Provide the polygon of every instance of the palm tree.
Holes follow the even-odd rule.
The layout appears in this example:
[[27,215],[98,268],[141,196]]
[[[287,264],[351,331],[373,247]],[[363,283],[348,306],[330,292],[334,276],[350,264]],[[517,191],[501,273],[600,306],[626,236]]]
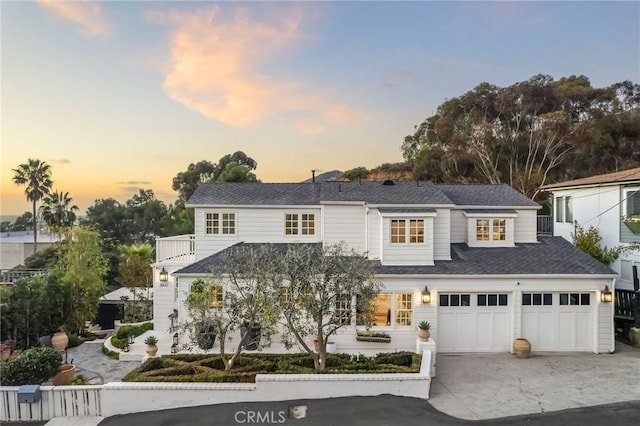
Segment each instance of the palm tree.
[[16,185],[20,186],[24,185],[27,200],[32,202],[34,241],[34,254],[37,250],[37,224],[36,205],[39,200],[49,193],[53,183],[51,179],[51,168],[47,163],[36,159],[28,159],[27,163],[19,165],[16,169],[11,169],[14,173],[13,180]]
[[43,199],[43,204],[39,207],[39,212],[42,218],[47,224],[51,228],[55,230],[60,228],[72,226],[76,219],[76,214],[74,213],[80,209],[75,205],[71,205],[73,199],[69,197],[69,193],[60,191],[61,192],[53,192]]

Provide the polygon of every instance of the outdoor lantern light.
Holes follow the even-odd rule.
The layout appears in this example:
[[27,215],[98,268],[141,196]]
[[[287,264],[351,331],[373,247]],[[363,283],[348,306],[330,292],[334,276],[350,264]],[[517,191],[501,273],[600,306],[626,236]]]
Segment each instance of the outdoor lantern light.
[[430,304],[431,300],[431,295],[427,285],[421,293],[421,300],[423,304]]
[[164,267],[163,266],[162,270],[159,275],[159,280],[162,282],[167,282],[168,280],[168,272],[166,271]]
[[129,335],[128,333],[128,344],[133,344],[134,342],[134,336],[131,332]]
[[178,353],[178,349],[176,344],[173,344],[171,347],[171,353],[174,354]]
[[601,302],[607,303],[611,303],[613,298],[612,292],[609,289],[608,285],[606,285],[604,289],[601,293]]
[[179,342],[179,336],[177,332],[173,335],[173,345],[176,345],[177,346]]
[[123,348],[124,353],[125,352],[129,352],[130,350],[129,344],[127,343],[126,342]]

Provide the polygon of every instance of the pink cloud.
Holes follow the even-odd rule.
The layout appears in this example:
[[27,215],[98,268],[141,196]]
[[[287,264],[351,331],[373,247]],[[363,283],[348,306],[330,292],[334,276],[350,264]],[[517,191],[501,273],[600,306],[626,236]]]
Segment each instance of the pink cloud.
[[82,33],[89,36],[105,36],[110,32],[111,26],[104,17],[99,3],[94,1],[90,2],[84,0],[74,1],[38,0],[38,4],[42,7],[51,11],[56,15],[62,18],[79,24]]
[[265,71],[265,65],[275,63],[279,55],[307,38],[301,31],[304,15],[302,6],[284,10],[279,7],[277,16],[270,18],[268,14],[261,14],[262,21],[256,21],[246,8],[237,8],[230,18],[222,17],[220,8],[213,7],[192,12],[152,12],[147,15],[147,20],[172,27],[169,48],[169,59],[165,70],[164,89],[168,96],[179,103],[208,117],[236,127],[248,126],[271,114],[290,111],[301,111],[318,119],[299,121],[293,125],[303,134],[318,134],[325,125],[319,121],[327,121],[335,123],[349,123],[358,115],[354,108],[342,103],[332,100],[312,83],[271,74]]

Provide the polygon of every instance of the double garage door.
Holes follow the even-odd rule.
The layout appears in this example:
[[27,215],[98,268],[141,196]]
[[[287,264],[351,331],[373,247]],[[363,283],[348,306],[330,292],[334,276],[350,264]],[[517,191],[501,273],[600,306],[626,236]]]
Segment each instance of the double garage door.
[[[509,352],[513,339],[513,316],[514,302],[512,293],[441,293],[438,297],[438,352]],[[522,336],[530,340],[533,351],[592,351],[592,310],[593,296],[589,293],[567,293],[555,292],[553,293],[522,293],[521,322]]]

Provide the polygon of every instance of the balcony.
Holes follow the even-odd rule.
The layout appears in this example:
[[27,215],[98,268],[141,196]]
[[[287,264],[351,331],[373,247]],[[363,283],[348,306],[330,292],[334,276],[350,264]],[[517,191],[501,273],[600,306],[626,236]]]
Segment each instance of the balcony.
[[183,235],[159,238],[156,239],[156,263],[167,261],[184,262],[195,261],[195,235],[190,234],[188,235]]

